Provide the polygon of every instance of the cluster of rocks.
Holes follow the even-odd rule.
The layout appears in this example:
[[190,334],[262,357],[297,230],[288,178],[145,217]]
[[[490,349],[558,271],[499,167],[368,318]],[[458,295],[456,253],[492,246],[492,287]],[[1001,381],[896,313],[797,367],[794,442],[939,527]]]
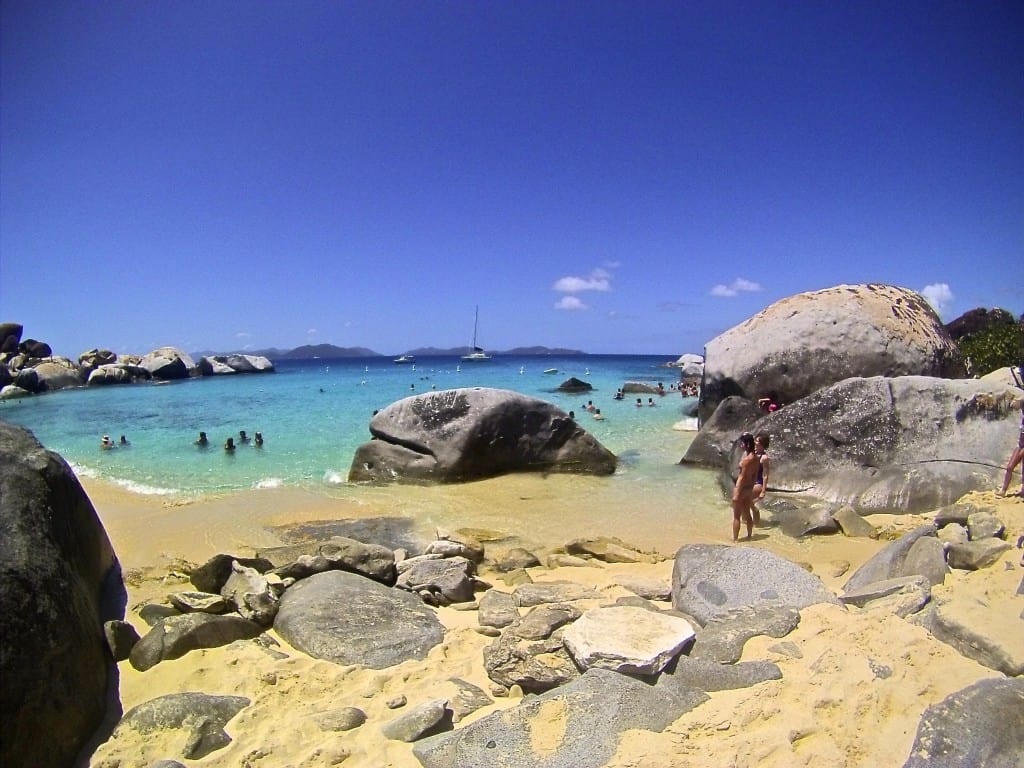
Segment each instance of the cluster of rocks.
[[82,353],[77,360],[53,355],[49,344],[31,339],[22,340],[23,326],[13,323],[1,323],[0,328],[0,399],[14,398],[85,385],[94,386],[135,383],[142,381],[165,381],[202,376],[274,372],[274,365],[266,357],[238,354],[202,357],[198,364],[186,353],[174,347],[162,347],[143,355],[118,355],[107,349],[92,349]]
[[[956,732],[955,755],[971,754],[976,738],[1000,755],[1018,747],[993,699],[1008,705],[1024,694],[1024,651],[1016,638],[995,636],[988,628],[964,624],[931,595],[952,568],[969,570],[992,567],[1012,545],[1004,540],[1004,526],[990,511],[963,504],[937,511],[934,522],[894,540],[857,570],[837,596],[805,568],[763,550],[716,545],[686,545],[676,553],[671,583],[624,577],[618,583],[633,595],[612,599],[602,592],[568,581],[534,581],[524,567],[541,566],[536,555],[485,558],[485,547],[465,534],[436,540],[419,557],[346,538],[260,551],[254,559],[219,555],[189,575],[196,592],[170,593],[166,603],[144,605],[139,614],[153,629],[130,649],[123,643],[113,652],[140,670],[195,649],[253,638],[274,655],[287,653],[263,630],[270,626],[294,648],[320,659],[381,669],[409,659],[423,659],[445,634],[430,604],[477,612],[477,632],[495,638],[483,651],[483,666],[492,683],[490,692],[456,679],[456,694],[422,702],[380,726],[385,738],[414,743],[413,752],[424,766],[601,766],[613,755],[619,736],[627,729],[660,730],[709,698],[708,692],[752,686],[783,677],[778,665],[766,661],[740,662],[745,642],[759,634],[782,640],[799,625],[801,609],[821,602],[847,606],[847,610],[885,612],[918,624],[965,655],[1009,677],[979,682],[926,712],[908,766],[939,749],[937,731]],[[574,540],[547,559],[550,566],[650,561],[653,557],[614,539]],[[165,698],[147,706],[196,706],[190,722],[205,722],[206,709],[240,711],[248,702]],[[191,734],[192,759],[226,743],[222,718],[210,715],[212,733]],[[566,724],[557,746],[539,749],[530,734],[556,711]],[[518,706],[457,726],[467,715],[518,689],[527,695]],[[955,718],[993,719],[993,730],[964,736]],[[344,728],[359,728],[368,718],[363,710],[347,707]],[[479,578],[475,569],[482,563],[507,584],[501,589]],[[119,727],[138,728],[133,710]]]
[[[1017,436],[1021,390],[986,379],[966,379],[958,347],[927,303],[913,291],[882,285],[841,286],[794,296],[776,303],[708,343],[699,410],[702,427],[681,462],[720,469],[725,483],[732,483],[739,457],[736,439],[742,431],[770,433],[772,464],[769,491],[789,493],[793,504],[825,502],[852,506],[859,512],[919,512],[948,504],[970,491],[990,488]],[[764,397],[784,406],[768,414],[757,406]]]

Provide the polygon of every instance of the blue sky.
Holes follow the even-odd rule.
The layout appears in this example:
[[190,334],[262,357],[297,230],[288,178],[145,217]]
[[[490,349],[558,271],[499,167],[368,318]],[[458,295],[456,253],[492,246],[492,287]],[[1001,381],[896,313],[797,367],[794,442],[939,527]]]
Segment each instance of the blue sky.
[[302,2],[50,2],[3,0],[0,23],[0,321],[22,322],[26,334],[71,357],[95,346],[133,353],[168,344],[194,351],[331,343],[393,354],[424,345],[468,344],[476,305],[480,306],[480,344],[493,351],[532,343],[600,353],[699,353],[705,342],[784,296],[843,283],[884,282],[928,292],[946,322],[977,306],[1024,311],[1024,4],[1017,2]]

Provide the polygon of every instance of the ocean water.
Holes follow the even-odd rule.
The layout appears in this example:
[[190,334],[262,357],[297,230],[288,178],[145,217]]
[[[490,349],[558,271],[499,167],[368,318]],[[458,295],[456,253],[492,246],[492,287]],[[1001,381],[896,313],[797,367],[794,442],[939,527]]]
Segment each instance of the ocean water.
[[[678,370],[664,366],[676,356],[589,356],[497,357],[486,363],[467,363],[455,358],[422,358],[414,365],[397,365],[390,358],[284,361],[277,363],[275,374],[212,377],[169,383],[72,389],[21,400],[0,401],[0,419],[27,427],[48,448],[61,454],[81,476],[99,479],[141,494],[199,497],[240,490],[294,487],[324,492],[353,490],[346,479],[356,447],[369,439],[368,424],[373,411],[412,394],[461,387],[496,387],[534,396],[576,413],[577,420],[620,458],[620,470],[606,482],[622,485],[623,498],[671,482],[671,493],[686,492],[686,476],[677,465],[697,425],[683,414],[686,401],[669,386],[678,380]],[[654,397],[657,406],[636,406],[636,394],[616,402],[612,395],[626,381],[663,382],[670,394]],[[232,454],[222,450],[226,437],[238,438],[239,430],[263,433],[265,446],[242,445]],[[591,383],[595,391],[581,395],[556,392],[556,387],[571,375]],[[126,435],[129,446],[101,451],[100,437]],[[590,399],[606,417],[595,421],[583,408]],[[207,432],[211,446],[202,449],[193,444],[200,430]],[[706,494],[708,479],[693,480]]]

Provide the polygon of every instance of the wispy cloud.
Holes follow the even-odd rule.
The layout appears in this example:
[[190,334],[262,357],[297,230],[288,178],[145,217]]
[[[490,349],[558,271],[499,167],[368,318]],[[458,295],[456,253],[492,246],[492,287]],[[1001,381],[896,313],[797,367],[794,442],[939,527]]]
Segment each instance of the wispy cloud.
[[944,283],[934,283],[926,286],[919,292],[940,316],[948,310],[952,304],[954,296],[948,284]]
[[240,331],[235,333],[235,337],[239,339],[244,339],[251,338],[252,334],[249,332]]
[[557,302],[555,303],[554,308],[560,310],[575,311],[588,309],[588,306],[577,297],[573,295],[566,295]]
[[737,278],[730,284],[719,284],[714,286],[709,293],[713,296],[722,297],[733,297],[742,292],[757,292],[763,289],[759,283],[741,278]]
[[318,330],[315,328],[309,328],[306,332],[307,336],[312,336],[317,334]]
[[592,271],[589,276],[584,277],[576,276],[568,276],[557,279],[552,286],[552,290],[570,294],[588,291],[599,291],[606,292],[611,290],[610,274],[606,269],[598,268]]

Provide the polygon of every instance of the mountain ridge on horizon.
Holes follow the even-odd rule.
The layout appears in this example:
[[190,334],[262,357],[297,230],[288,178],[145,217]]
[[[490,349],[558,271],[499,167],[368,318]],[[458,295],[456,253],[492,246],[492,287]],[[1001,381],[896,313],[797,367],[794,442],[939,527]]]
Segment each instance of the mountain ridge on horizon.
[[[364,347],[343,347],[331,344],[317,344],[315,345],[302,345],[289,350],[274,348],[255,350],[240,350],[229,352],[215,352],[207,351],[191,353],[196,357],[200,357],[233,354],[261,355],[273,360],[342,359],[377,358],[398,357],[398,355],[386,355]],[[587,355],[585,351],[563,348],[552,348],[544,346],[524,346],[489,353],[494,356],[531,355],[557,355],[561,356],[574,355]],[[465,354],[467,348],[463,346],[448,348],[426,347],[409,350],[401,354],[417,357],[458,357]]]

